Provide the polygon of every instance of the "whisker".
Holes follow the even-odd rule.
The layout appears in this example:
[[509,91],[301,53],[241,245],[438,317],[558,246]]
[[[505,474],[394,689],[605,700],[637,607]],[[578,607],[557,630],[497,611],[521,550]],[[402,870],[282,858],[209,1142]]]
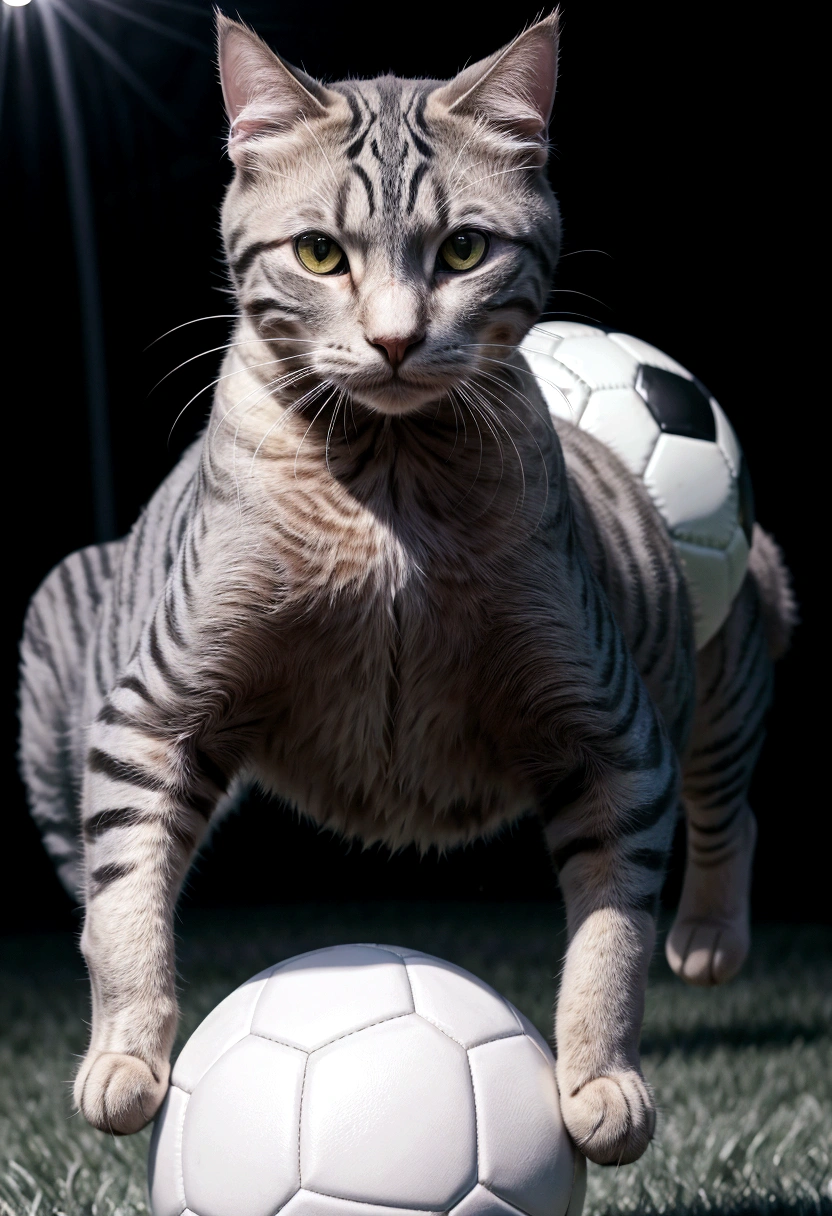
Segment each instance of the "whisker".
[[[232,372],[226,373],[217,377],[202,388],[183,406],[173,423],[168,436],[168,444],[175,426],[188,408],[200,396],[211,388],[226,380],[245,372],[288,361],[290,359],[302,357],[300,353],[278,359],[270,360],[255,364],[246,365]],[[311,352],[303,352],[301,354],[314,355],[327,349],[319,348]]]

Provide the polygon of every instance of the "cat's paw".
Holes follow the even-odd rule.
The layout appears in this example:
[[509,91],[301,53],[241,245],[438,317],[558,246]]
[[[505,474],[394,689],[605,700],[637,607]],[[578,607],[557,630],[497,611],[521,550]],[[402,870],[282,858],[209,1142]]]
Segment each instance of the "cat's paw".
[[111,1052],[91,1052],[84,1061],[77,1076],[74,1089],[75,1103],[89,1123],[100,1130],[114,1134],[126,1135],[139,1131],[154,1117],[167,1092],[170,1067],[167,1062],[155,1066],[153,1070],[142,1060],[135,1056]]
[[628,1070],[597,1078],[588,1082],[574,1095],[561,1094],[561,1110],[567,1130],[580,1151],[593,1162],[602,1165],[628,1164],[638,1159],[648,1147],[654,1133],[656,1118],[654,1100],[646,1083],[637,1070]]
[[734,923],[723,920],[688,917],[676,921],[666,941],[665,952],[669,964],[674,973],[689,984],[699,986],[712,986],[725,983],[736,975],[745,961],[750,945],[748,926],[743,920]]

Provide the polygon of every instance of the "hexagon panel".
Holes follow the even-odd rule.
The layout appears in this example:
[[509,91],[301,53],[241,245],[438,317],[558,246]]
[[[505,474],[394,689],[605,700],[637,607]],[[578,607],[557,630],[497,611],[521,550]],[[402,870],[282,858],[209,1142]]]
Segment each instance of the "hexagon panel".
[[574,1151],[563,1126],[553,1064],[547,1062],[536,1044],[523,1036],[485,1044],[468,1052],[475,1093],[479,1150],[479,1181],[506,1202],[519,1207],[530,1216],[563,1216],[572,1190]]
[[576,375],[552,357],[527,351],[524,346],[523,354],[551,413],[566,420],[577,424],[590,395],[591,388]]
[[201,1216],[270,1216],[299,1189],[298,1130],[306,1055],[295,1049],[250,1035],[224,1054],[195,1087],[186,1110],[182,1134],[182,1159],[185,1198],[189,1207]]
[[[399,956],[375,946],[349,946],[315,952],[301,957],[276,970],[261,994],[251,1022],[251,1032],[306,1050],[313,1050],[335,1039],[382,1020],[413,1012],[413,1004],[406,970]],[[334,990],[338,993],[337,1003],[332,1000]]]
[[638,363],[627,351],[609,341],[606,334],[600,336],[565,338],[558,346],[556,354],[557,361],[572,371],[592,389],[630,387],[634,386]]
[[644,484],[675,538],[689,542],[724,549],[730,543],[737,525],[738,490],[726,460],[717,444],[680,435],[662,433],[659,438],[644,474]]
[[301,1119],[300,1155],[302,1186],[311,1190],[360,1202],[438,1211],[450,1208],[475,1184],[477,1173],[476,1129],[471,1081],[465,1050],[415,1013],[373,1026],[327,1046],[309,1056]]
[[489,986],[466,972],[442,960],[407,956],[405,960],[412,990],[416,1012],[466,1048],[487,1041],[521,1033],[521,1026],[511,1006]]
[[581,427],[609,446],[635,475],[639,476],[643,474],[660,434],[659,426],[639,394],[632,388],[598,390],[592,394],[581,418]]
[[435,1213],[399,1207],[389,1207],[342,1199],[302,1189],[281,1209],[280,1216],[435,1216]]
[[173,1085],[169,1090],[155,1123],[149,1151],[148,1178],[151,1205],[154,1216],[181,1216],[186,1203],[182,1170],[181,1149],[181,1137],[189,1095]]
[[249,1033],[252,1017],[258,1000],[273,969],[253,978],[233,992],[211,1011],[185,1045],[174,1066],[171,1078],[171,1083],[190,1093],[199,1081],[222,1054]]

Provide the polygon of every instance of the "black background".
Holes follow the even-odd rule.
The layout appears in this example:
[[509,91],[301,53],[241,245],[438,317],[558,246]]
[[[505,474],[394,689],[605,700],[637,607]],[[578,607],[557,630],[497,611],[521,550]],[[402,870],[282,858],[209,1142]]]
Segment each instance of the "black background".
[[[819,570],[827,546],[817,544],[811,498],[821,437],[809,430],[829,392],[813,373],[822,334],[812,311],[817,243],[799,134],[805,127],[803,50],[812,37],[781,14],[776,30],[751,10],[565,0],[560,84],[552,129],[551,176],[564,216],[565,246],[551,305],[554,315],[593,320],[641,335],[688,365],[713,391],[734,421],[754,476],[758,516],[784,546],[795,578],[804,620],[791,653],[778,670],[777,701],[752,796],[761,824],[754,898],[757,918],[798,920],[828,917],[828,852],[820,842],[829,798],[819,776],[824,755]],[[119,531],[124,531],[206,416],[208,393],[169,431],[183,404],[216,374],[220,353],[202,356],[150,390],[176,364],[226,341],[229,321],[201,321],[146,347],[175,325],[230,309],[217,229],[217,210],[231,169],[223,153],[223,116],[213,60],[210,6],[127,0],[74,0],[72,8],[101,41],[97,50],[61,20],[86,134],[98,249]],[[11,496],[4,532],[11,550],[3,656],[6,755],[2,837],[3,929],[70,925],[72,915],[30,822],[14,767],[16,642],[26,601],[43,576],[65,553],[95,539],[76,268],[54,98],[35,0],[27,9],[2,9],[6,72],[2,103],[2,225],[5,264],[4,469]],[[529,823],[447,859],[394,858],[349,847],[256,800],[220,830],[198,864],[185,899],[215,904],[308,899],[404,898],[555,898],[555,885],[536,829]],[[383,73],[443,77],[503,44],[539,11],[525,2],[479,12],[461,1],[380,6],[250,0],[236,10],[288,59],[325,78]],[[130,84],[103,58],[108,46],[135,75]],[[665,896],[671,904],[680,879],[677,855]]]

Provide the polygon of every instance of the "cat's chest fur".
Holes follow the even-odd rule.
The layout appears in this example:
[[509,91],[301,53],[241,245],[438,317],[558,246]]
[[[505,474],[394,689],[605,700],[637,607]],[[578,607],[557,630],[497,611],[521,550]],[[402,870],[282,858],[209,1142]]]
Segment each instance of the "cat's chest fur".
[[[474,491],[475,507],[451,512],[402,460],[392,472],[379,461],[378,486],[369,468],[360,487],[322,479],[318,494],[300,501],[296,484],[283,489],[278,477],[270,489],[271,540],[261,551],[274,571],[274,610],[267,633],[269,679],[261,694],[264,726],[253,752],[254,770],[259,780],[319,822],[367,841],[382,839],[391,845],[472,839],[529,806],[530,792],[501,768],[480,711],[485,652],[492,643],[500,596],[500,570],[522,529],[495,498],[486,478]],[[462,498],[475,479],[449,478],[438,497]]]

